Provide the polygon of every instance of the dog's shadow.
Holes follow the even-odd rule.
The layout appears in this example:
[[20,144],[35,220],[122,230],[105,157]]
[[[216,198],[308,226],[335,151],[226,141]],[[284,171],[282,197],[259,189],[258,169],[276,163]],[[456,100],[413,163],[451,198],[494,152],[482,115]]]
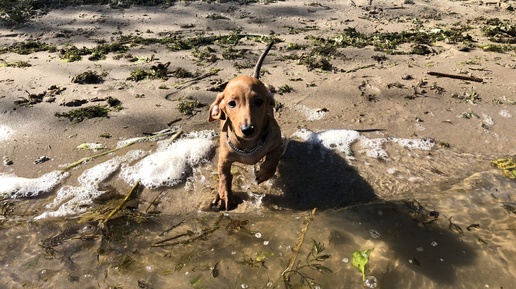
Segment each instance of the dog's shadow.
[[273,207],[286,208],[297,210],[307,210],[315,208],[326,209],[358,204],[368,203],[378,199],[373,189],[343,157],[336,152],[321,146],[312,147],[309,143],[294,140],[290,140],[278,167],[277,176],[273,184],[283,193],[279,194],[268,194],[263,201],[264,205]]

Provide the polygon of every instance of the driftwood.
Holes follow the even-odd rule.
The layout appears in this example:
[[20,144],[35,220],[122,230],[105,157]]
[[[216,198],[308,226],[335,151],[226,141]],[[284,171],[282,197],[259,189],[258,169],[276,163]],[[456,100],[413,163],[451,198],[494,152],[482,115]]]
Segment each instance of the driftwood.
[[479,82],[483,82],[483,80],[484,79],[471,76],[458,75],[442,73],[438,72],[428,72],[427,74],[440,77],[446,77],[450,78],[463,80],[470,81]]

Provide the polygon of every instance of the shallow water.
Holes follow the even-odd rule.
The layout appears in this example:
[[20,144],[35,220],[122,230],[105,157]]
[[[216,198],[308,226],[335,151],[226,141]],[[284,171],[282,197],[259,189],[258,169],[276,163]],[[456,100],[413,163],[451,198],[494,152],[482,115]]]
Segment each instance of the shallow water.
[[[137,195],[101,229],[99,223],[122,199],[129,187],[120,180],[108,178],[101,185],[109,192],[85,206],[86,213],[60,218],[34,219],[55,196],[54,192],[31,199],[9,199],[2,201],[1,245],[4,249],[0,261],[3,267],[0,276],[8,288],[311,288],[366,288],[361,272],[352,266],[352,252],[372,249],[365,272],[370,288],[512,288],[516,277],[515,194],[516,182],[504,177],[488,163],[498,156],[479,156],[458,154],[446,149],[420,150],[391,143],[383,144],[388,158],[372,158],[356,143],[349,154],[298,140],[291,140],[279,166],[277,178],[259,186],[252,183],[252,169],[244,166],[234,166],[234,188],[240,200],[238,208],[228,213],[204,211],[217,184],[213,165],[209,163],[195,167],[187,182],[171,188],[140,189]],[[83,172],[84,168],[70,173],[69,183]],[[325,248],[317,254],[312,254],[315,242]],[[300,236],[304,238],[297,254],[295,248]],[[318,208],[314,215],[310,216],[312,208]],[[291,262],[291,270],[284,272]],[[283,276],[290,276],[287,284]]]

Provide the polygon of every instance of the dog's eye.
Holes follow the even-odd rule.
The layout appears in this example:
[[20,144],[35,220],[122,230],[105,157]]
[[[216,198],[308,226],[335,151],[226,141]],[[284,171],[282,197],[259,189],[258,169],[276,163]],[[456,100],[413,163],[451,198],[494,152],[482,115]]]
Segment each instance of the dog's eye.
[[257,106],[261,106],[263,104],[264,100],[262,99],[256,99],[255,102],[256,107]]
[[232,108],[236,107],[236,101],[233,100],[228,102],[228,106]]

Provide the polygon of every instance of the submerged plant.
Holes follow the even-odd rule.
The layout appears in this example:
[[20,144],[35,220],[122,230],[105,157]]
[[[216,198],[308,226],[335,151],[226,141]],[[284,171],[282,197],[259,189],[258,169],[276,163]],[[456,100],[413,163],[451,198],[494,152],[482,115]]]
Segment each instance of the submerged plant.
[[512,158],[502,158],[491,161],[492,165],[501,170],[503,175],[511,179],[516,180],[516,160]]
[[306,257],[304,262],[298,261],[296,265],[291,269],[282,273],[284,276],[288,276],[287,280],[289,281],[285,283],[286,288],[293,288],[290,282],[291,276],[297,275],[300,279],[302,285],[307,286],[310,288],[317,288],[319,287],[314,278],[309,275],[306,269],[308,269],[322,273],[333,273],[333,271],[327,267],[323,265],[323,262],[330,258],[332,255],[323,253],[325,249],[323,244],[316,241],[312,239],[312,247],[310,251]]
[[352,265],[362,273],[362,276],[364,282],[365,280],[365,276],[366,266],[369,261],[369,256],[372,250],[373,249],[367,249],[369,250],[359,251],[354,251],[352,254]]

